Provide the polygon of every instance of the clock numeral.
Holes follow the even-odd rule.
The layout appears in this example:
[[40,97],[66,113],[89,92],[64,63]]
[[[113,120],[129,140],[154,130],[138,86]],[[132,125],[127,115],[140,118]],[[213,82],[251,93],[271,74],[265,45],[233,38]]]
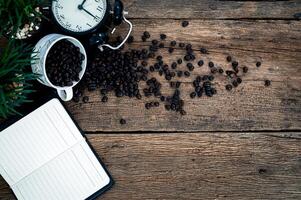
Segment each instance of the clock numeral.
[[101,12],[103,9],[100,5],[99,7],[98,5],[97,10]]
[[65,19],[65,16],[62,14],[59,16],[63,19]]
[[66,26],[70,28],[71,27],[71,23],[68,23],[67,21]]
[[99,0],[95,0],[95,2],[99,3],[101,1]]
[[59,9],[63,9],[63,6],[58,3],[57,5],[56,3],[56,8]]
[[91,27],[93,26],[88,23],[86,23],[87,26]]
[[101,21],[100,17],[96,16],[95,16],[94,20],[97,22],[100,22]]
[[82,29],[82,27],[78,25],[76,25],[76,27],[80,32]]

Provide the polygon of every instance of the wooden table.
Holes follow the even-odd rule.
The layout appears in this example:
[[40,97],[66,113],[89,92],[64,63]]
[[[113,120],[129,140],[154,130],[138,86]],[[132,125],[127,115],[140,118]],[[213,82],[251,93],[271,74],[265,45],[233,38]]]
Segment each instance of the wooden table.
[[[228,93],[224,88],[225,82],[217,81],[216,86],[219,94],[212,98],[190,99],[189,94],[193,89],[191,85],[192,79],[185,79],[182,89],[186,103],[185,108],[188,114],[183,116],[165,111],[163,106],[150,110],[143,109],[146,98],[138,100],[110,96],[108,104],[101,103],[99,92],[88,93],[91,102],[84,104],[67,103],[67,106],[79,124],[86,133],[90,141],[105,163],[116,181],[116,185],[99,199],[272,199],[301,199],[301,20],[301,0],[281,1],[223,1],[201,0],[124,0],[125,6],[134,25],[134,37],[138,39],[145,30],[157,37],[161,33],[166,33],[169,40],[174,40],[192,43],[195,48],[206,47],[210,53],[204,57],[205,61],[211,60],[221,65],[225,65],[225,56],[231,55],[250,69],[241,86]],[[0,199],[13,199],[12,193],[2,179],[0,186]],[[168,83],[161,79],[165,93],[171,93]],[[182,28],[180,24],[184,18],[191,22],[187,28]],[[137,41],[132,46],[139,48],[150,44]],[[264,87],[265,78],[273,82],[270,87]],[[127,120],[127,125],[120,125],[119,121],[121,117]],[[205,72],[206,66],[201,70],[194,70],[193,75]],[[254,62],[261,60],[263,65],[257,69]],[[166,62],[170,62],[166,49],[163,53]],[[182,56],[183,52],[175,51],[173,56]]]

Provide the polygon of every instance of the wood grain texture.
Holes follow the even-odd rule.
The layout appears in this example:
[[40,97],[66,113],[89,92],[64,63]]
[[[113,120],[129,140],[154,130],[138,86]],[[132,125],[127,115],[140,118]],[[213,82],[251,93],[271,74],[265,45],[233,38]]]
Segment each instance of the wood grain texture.
[[[180,79],[183,83],[181,87],[182,97],[186,102],[185,109],[189,115],[183,117],[178,114],[165,111],[164,106],[150,110],[144,109],[144,104],[148,101],[154,100],[154,98],[144,98],[140,100],[124,98],[117,98],[110,96],[107,104],[101,103],[99,91],[85,93],[90,96],[90,102],[86,104],[67,103],[68,108],[84,131],[212,131],[237,131],[260,130],[301,130],[301,21],[256,21],[258,22],[229,20],[221,21],[191,20],[189,28],[182,28],[178,20],[144,20],[133,20],[134,26],[133,35],[137,40],[130,48],[138,48],[147,47],[149,42],[143,43],[139,41],[143,31],[148,30],[154,38],[158,38],[160,33],[165,33],[169,36],[166,44],[173,40],[191,43],[195,49],[206,47],[210,54],[204,56],[197,52],[197,60],[201,58],[205,60],[205,66],[196,69],[190,78]],[[225,59],[227,55],[232,55],[242,66],[246,65],[250,68],[249,73],[243,77],[243,84],[231,92],[226,91],[224,87],[229,81],[223,76],[217,76],[214,82],[219,94],[212,98],[190,99],[189,94],[193,91],[192,82],[196,75],[209,74],[207,64],[209,60],[226,69],[231,68]],[[184,55],[184,51],[178,49],[170,56],[166,48],[160,52],[163,56],[165,62],[169,64]],[[168,82],[160,78],[163,88],[163,94],[168,95],[173,92]],[[127,125],[121,126],[119,122],[121,116],[128,121]],[[273,84],[269,87],[264,87],[264,79],[269,79]],[[255,68],[256,61],[262,61],[262,67]],[[184,63],[179,69],[187,70]],[[152,76],[158,77],[158,73],[152,73]],[[143,89],[143,83],[139,86]]]
[[[118,199],[122,200],[127,199],[135,200],[148,199],[264,199],[301,199],[301,134],[289,132],[283,133],[263,133],[198,133],[150,134],[96,134],[88,135],[88,139],[101,157],[116,181],[116,185],[99,199]],[[1,180],[0,187],[0,199],[13,199],[8,187]]]
[[240,19],[244,18],[257,19],[292,19],[301,17],[301,0],[279,1],[239,1],[217,0],[141,0],[124,0],[125,10],[129,11],[129,17],[134,18],[167,18],[180,19],[184,18],[207,19]]

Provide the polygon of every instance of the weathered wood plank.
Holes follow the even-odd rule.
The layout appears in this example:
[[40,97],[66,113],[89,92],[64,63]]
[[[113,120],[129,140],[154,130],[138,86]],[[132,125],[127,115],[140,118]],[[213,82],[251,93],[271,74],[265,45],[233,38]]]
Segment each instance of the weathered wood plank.
[[297,14],[301,12],[301,0],[279,1],[246,1],[200,0],[151,0],[124,0],[125,8],[129,13],[129,17],[134,18],[169,18],[180,19],[184,18],[205,19],[232,19],[251,18],[258,19],[262,18],[269,19],[292,19],[298,16]]
[[[301,133],[262,133],[198,133],[150,134],[96,134],[88,135],[89,140],[108,167],[116,181],[116,185],[100,199],[197,199],[301,199]],[[0,186],[0,199],[11,199],[12,195],[2,180]]]
[[[171,40],[190,42],[196,48],[203,46],[209,49],[210,54],[205,56],[198,53],[197,57],[206,60],[206,67],[196,68],[191,78],[180,79],[185,83],[181,86],[182,96],[186,102],[185,109],[189,115],[183,117],[178,114],[165,111],[162,104],[159,108],[151,110],[144,109],[145,102],[154,98],[144,98],[140,101],[135,99],[109,97],[109,103],[105,104],[101,103],[99,91],[87,93],[90,97],[90,103],[82,104],[68,103],[67,106],[84,131],[235,131],[258,130],[301,130],[301,22],[293,21],[259,21],[255,23],[247,21],[214,21],[192,20],[190,28],[181,28],[178,20],[134,20],[134,37],[139,39],[143,30],[148,30],[155,38],[161,33],[166,33],[168,37],[167,44]],[[216,77],[215,82],[219,94],[212,98],[190,99],[189,93],[193,91],[192,78],[198,74],[203,75],[208,73],[207,62],[212,59],[219,67],[230,68],[224,59],[229,53],[242,64],[249,67],[250,71],[243,79],[244,84],[233,91],[227,92],[224,87],[229,81],[223,76]],[[183,55],[183,50],[176,50],[171,57],[165,48],[161,53],[166,63],[170,63]],[[160,78],[163,88],[163,95],[171,94],[172,90],[168,87],[168,82]],[[140,48],[149,44],[137,41],[131,47]],[[266,78],[272,80],[272,85],[266,88],[263,82]],[[121,126],[118,121],[122,117],[128,121],[127,125]],[[262,67],[256,68],[254,63],[259,60],[263,62]],[[186,71],[185,63],[180,68]],[[153,73],[154,77],[158,77],[158,73]]]

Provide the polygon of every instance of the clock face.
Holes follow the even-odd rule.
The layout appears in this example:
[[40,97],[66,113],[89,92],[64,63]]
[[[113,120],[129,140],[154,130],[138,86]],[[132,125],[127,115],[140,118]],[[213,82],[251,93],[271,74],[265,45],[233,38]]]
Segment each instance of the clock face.
[[53,0],[52,5],[52,11],[55,19],[61,27],[71,32],[80,34],[81,33],[85,33],[94,30],[103,20],[105,16],[107,8],[107,0]]

